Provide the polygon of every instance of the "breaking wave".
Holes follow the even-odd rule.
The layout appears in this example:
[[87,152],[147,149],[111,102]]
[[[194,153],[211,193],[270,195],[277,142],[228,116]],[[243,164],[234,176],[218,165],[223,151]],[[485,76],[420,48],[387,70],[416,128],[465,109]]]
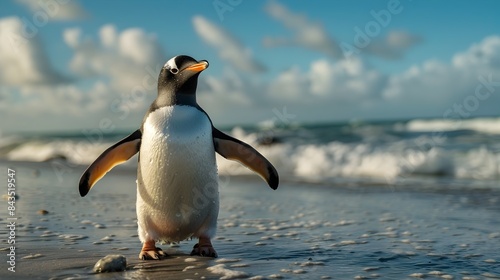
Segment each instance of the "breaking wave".
[[[447,120],[413,120],[406,122],[364,123],[350,123],[330,125],[298,126],[291,128],[233,128],[229,133],[255,147],[275,165],[281,176],[298,177],[306,180],[315,181],[341,177],[358,178],[378,178],[386,181],[403,177],[422,176],[460,178],[480,180],[500,180],[500,118],[483,118],[457,121]],[[126,135],[124,134],[89,140],[80,136],[68,137],[27,137],[13,136],[0,138],[0,158],[5,160],[22,161],[42,161],[60,160],[76,164],[89,164],[107,148]],[[249,174],[252,172],[236,162],[226,160],[218,156],[219,174],[226,175]],[[442,141],[437,141],[431,132],[442,131]],[[132,161],[127,165],[134,166]]]

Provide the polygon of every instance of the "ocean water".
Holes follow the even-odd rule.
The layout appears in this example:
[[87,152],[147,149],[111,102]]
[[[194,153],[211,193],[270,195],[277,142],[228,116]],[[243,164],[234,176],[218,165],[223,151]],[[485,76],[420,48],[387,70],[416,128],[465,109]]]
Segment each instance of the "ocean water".
[[[229,176],[252,174],[238,163],[219,158],[221,208],[214,243],[221,258],[215,259],[188,256],[195,240],[182,242],[178,245],[160,245],[171,257],[157,263],[137,260],[140,247],[137,232],[135,208],[135,158],[110,173],[98,183],[86,197],[79,197],[77,184],[84,166],[94,160],[103,150],[128,134],[101,134],[82,132],[63,135],[3,135],[0,139],[0,168],[15,168],[18,180],[16,208],[17,259],[18,273],[14,276],[4,269],[0,270],[0,279],[57,279],[201,279],[233,279],[237,278],[270,279],[500,279],[500,117],[452,121],[435,119],[382,122],[355,122],[327,124],[282,126],[278,124],[228,128],[226,132],[253,145],[274,163],[282,177],[279,190],[273,191],[257,176]],[[93,274],[92,266],[106,254],[124,254],[128,263],[127,271],[108,275]],[[7,238],[0,240],[0,251],[4,251],[4,265],[8,249]],[[7,217],[7,207],[0,207],[0,217]],[[7,236],[8,228],[2,227],[0,235]],[[0,177],[4,183],[7,179],[4,173]],[[48,211],[47,215],[39,214],[42,209]]]
[[[224,131],[254,146],[276,166],[282,178],[299,181],[330,184],[343,181],[374,184],[417,184],[423,180],[431,180],[438,182],[453,180],[454,186],[500,188],[500,117],[492,118],[458,119],[418,119],[402,121],[370,122],[355,121],[342,123],[330,123],[303,125],[282,125],[274,123],[266,123],[252,127],[233,127]],[[127,135],[127,132],[110,134],[103,134],[95,130],[64,134],[40,135],[3,135],[0,139],[0,159],[19,161],[65,161],[69,164],[89,164],[105,149]],[[224,175],[250,174],[250,171],[238,163],[224,160],[218,156],[219,174]],[[134,168],[137,160],[132,159],[124,165]]]

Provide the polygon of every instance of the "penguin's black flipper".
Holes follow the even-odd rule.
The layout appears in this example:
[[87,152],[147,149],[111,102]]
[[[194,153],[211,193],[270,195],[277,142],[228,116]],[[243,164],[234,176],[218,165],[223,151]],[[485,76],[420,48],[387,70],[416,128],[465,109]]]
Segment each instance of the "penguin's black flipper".
[[241,163],[261,176],[269,185],[274,190],[278,188],[279,180],[279,176],[273,165],[262,155],[251,146],[220,131],[214,127],[212,129],[215,151],[226,159],[235,160]]
[[137,130],[122,140],[107,149],[89,166],[82,176],[79,183],[79,192],[82,197],[87,194],[95,183],[99,180],[109,171],[115,166],[128,160],[139,151],[142,134],[141,130]]

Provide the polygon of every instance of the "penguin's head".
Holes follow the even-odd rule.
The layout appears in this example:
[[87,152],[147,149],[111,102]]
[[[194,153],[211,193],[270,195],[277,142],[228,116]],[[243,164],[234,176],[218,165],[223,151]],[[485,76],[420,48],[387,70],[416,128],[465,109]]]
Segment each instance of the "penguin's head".
[[180,55],[172,58],[166,62],[160,72],[158,80],[158,97],[162,97],[168,99],[172,102],[176,103],[176,101],[190,95],[195,96],[196,92],[198,76],[204,70],[208,67],[209,63],[205,60],[196,61],[196,60],[189,56],[184,55]]

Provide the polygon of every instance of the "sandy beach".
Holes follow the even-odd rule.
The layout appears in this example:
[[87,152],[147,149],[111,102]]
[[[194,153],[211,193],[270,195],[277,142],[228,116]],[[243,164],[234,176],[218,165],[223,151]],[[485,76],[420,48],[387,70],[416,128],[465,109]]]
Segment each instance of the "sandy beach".
[[[70,166],[60,162],[43,163],[5,162],[0,164],[2,170],[3,194],[7,192],[7,167],[16,170],[16,188],[15,231],[15,272],[9,271],[9,227],[0,228],[2,257],[0,279],[190,279],[228,279],[241,278],[264,279],[412,279],[425,277],[429,279],[500,279],[500,191],[492,189],[470,190],[449,187],[446,182],[439,182],[442,188],[392,187],[386,185],[341,183],[326,185],[301,183],[285,178],[277,191],[270,190],[257,176],[221,177],[221,207],[217,236],[213,243],[220,256],[216,259],[188,256],[195,241],[186,241],[176,245],[160,245],[170,256],[162,261],[142,261],[137,258],[141,245],[137,237],[135,210],[135,171],[129,167],[118,167],[110,173],[84,199],[78,195],[77,182],[85,166]],[[126,271],[96,275],[92,270],[95,263],[107,254],[120,254],[125,256],[128,262]],[[0,207],[1,220],[4,225],[9,225],[7,200],[3,200],[4,207]],[[47,210],[48,214],[43,215],[40,210]]]

